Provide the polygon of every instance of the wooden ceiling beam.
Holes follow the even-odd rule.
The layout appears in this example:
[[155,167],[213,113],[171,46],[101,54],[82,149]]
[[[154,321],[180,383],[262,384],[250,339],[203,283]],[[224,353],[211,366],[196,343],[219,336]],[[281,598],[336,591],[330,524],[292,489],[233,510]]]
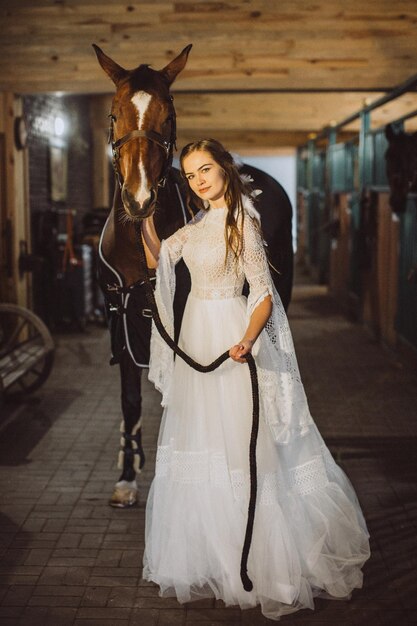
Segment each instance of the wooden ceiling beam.
[[178,90],[232,89],[237,91],[247,89],[361,89],[378,90],[394,87],[414,72],[417,65],[415,30],[417,22],[417,5],[415,0],[370,0],[365,4],[360,0],[317,0],[313,3],[300,0],[225,0],[139,1],[122,3],[117,0],[103,0],[98,6],[94,0],[63,0],[59,2],[48,0],[3,0],[0,10],[2,29],[0,37],[0,88],[20,93],[64,90],[78,93],[109,90],[109,85],[98,66],[91,48],[91,42],[98,43],[123,66],[132,68],[142,62],[161,68],[190,42],[195,44],[187,66],[176,86]]

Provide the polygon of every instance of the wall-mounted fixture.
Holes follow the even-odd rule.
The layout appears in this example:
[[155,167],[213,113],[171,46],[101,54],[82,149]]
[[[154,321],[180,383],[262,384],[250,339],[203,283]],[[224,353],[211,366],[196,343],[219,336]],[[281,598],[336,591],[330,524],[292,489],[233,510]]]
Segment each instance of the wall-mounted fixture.
[[65,121],[63,117],[57,116],[54,120],[54,132],[57,137],[61,137],[65,134],[66,126]]
[[16,148],[19,150],[23,149],[26,147],[28,136],[28,132],[26,122],[24,116],[17,116],[14,121],[14,137]]

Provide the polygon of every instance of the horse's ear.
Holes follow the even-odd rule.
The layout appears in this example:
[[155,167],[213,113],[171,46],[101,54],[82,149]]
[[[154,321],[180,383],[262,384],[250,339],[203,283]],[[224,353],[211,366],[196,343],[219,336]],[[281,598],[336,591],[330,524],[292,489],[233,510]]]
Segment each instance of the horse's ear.
[[192,47],[192,44],[189,45],[183,49],[181,53],[159,72],[168,80],[169,84],[173,83],[179,73],[183,70],[185,66],[187,61],[188,55]]
[[386,138],[389,142],[394,139],[395,135],[396,137],[392,124],[388,124],[385,129],[385,134]]
[[120,80],[126,76],[128,72],[114,61],[101,50],[102,49],[95,44],[92,44],[98,59],[99,63],[103,69],[111,79],[116,85],[120,82]]

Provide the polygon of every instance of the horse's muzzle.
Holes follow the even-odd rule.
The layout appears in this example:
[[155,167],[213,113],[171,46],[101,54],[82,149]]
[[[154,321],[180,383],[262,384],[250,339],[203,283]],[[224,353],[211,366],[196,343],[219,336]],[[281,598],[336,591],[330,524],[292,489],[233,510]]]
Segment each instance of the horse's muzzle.
[[133,219],[144,219],[149,217],[154,214],[157,196],[157,195],[153,188],[151,188],[149,196],[142,204],[138,202],[127,188],[128,187],[123,186],[121,196],[125,210],[128,216]]

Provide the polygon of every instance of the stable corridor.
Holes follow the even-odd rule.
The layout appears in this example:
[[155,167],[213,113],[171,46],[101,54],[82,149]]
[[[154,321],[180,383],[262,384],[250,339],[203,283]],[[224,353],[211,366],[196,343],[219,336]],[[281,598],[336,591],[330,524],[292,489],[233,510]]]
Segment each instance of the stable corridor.
[[[148,460],[139,480],[141,494],[139,507],[127,510],[112,509],[106,504],[119,473],[116,468],[120,419],[118,370],[109,366],[109,338],[105,329],[90,326],[85,334],[57,335],[57,358],[51,377],[39,392],[21,402],[10,401],[1,408],[0,433],[0,586],[0,626],[204,626],[226,626],[272,624],[256,610],[244,611],[224,607],[223,603],[206,601],[182,606],[173,600],[159,599],[156,587],[141,580],[141,563],[144,540],[144,519],[146,496],[153,475],[156,441],[161,410],[159,396],[146,380],[144,398],[144,445]],[[341,314],[336,303],[327,295],[327,289],[299,279],[290,310],[290,322],[311,411],[330,449],[353,482],[361,502],[371,534],[372,557],[365,567],[364,589],[356,591],[350,603],[317,600],[315,613],[307,610],[282,619],[281,623],[302,626],[412,626],[417,606],[417,374],[412,365],[380,347],[364,328],[351,323]]]

